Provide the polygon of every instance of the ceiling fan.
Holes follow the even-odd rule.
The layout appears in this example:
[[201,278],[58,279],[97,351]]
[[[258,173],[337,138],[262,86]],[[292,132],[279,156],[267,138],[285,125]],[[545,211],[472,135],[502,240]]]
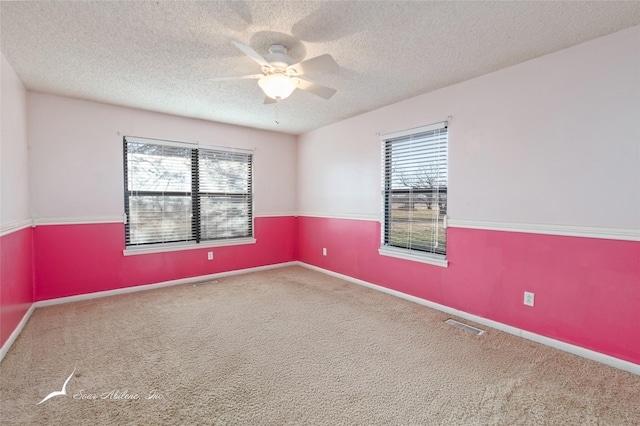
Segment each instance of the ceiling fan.
[[287,54],[287,49],[284,45],[274,44],[269,49],[269,54],[263,57],[250,47],[235,40],[231,43],[261,66],[263,74],[256,74],[233,77],[220,77],[210,79],[214,81],[220,81],[244,79],[258,79],[258,84],[266,95],[265,104],[274,103],[286,98],[297,88],[304,90],[325,99],[331,98],[337,91],[332,88],[327,87],[301,76],[308,73],[321,73],[335,70],[338,66],[331,55],[325,54],[296,63]]

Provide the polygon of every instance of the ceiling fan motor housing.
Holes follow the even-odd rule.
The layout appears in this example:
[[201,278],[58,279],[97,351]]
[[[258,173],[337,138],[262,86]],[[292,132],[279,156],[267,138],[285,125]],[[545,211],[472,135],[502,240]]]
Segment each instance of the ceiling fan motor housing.
[[277,69],[281,70],[285,70],[289,66],[293,64],[292,58],[287,55],[287,49],[284,45],[272,45],[269,49],[269,54],[264,57],[271,65]]

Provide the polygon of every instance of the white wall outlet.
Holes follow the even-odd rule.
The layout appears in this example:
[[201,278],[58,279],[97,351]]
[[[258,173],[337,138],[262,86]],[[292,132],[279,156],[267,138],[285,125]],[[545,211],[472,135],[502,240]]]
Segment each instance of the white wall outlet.
[[208,260],[213,260],[213,252],[208,252],[207,255]]
[[323,256],[327,256],[327,249],[325,248],[323,248]]
[[525,291],[524,294],[524,303],[525,305],[533,307],[534,305],[534,293]]

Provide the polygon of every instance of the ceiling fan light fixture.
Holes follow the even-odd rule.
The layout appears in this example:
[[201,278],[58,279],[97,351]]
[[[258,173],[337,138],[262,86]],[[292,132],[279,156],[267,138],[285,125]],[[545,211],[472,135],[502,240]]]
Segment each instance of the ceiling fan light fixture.
[[298,81],[280,73],[265,75],[265,76],[259,79],[258,83],[260,87],[268,97],[277,100],[284,99],[291,95],[297,86]]

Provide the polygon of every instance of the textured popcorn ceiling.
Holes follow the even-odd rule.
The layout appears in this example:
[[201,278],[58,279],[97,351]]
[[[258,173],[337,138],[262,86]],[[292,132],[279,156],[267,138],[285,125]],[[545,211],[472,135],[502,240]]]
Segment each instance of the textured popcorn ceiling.
[[[204,2],[180,1],[126,2],[1,2],[1,50],[24,83],[31,90],[179,115],[298,134],[377,108],[602,36],[640,23],[640,2],[296,2]],[[296,61],[329,52],[339,64],[338,72],[309,76],[339,92],[328,101],[299,90],[277,105],[280,124],[275,123],[276,105],[263,105],[264,96],[255,80],[212,82],[208,77],[258,74],[259,66],[229,43],[233,39],[248,44],[264,56],[270,44],[285,44]]]

